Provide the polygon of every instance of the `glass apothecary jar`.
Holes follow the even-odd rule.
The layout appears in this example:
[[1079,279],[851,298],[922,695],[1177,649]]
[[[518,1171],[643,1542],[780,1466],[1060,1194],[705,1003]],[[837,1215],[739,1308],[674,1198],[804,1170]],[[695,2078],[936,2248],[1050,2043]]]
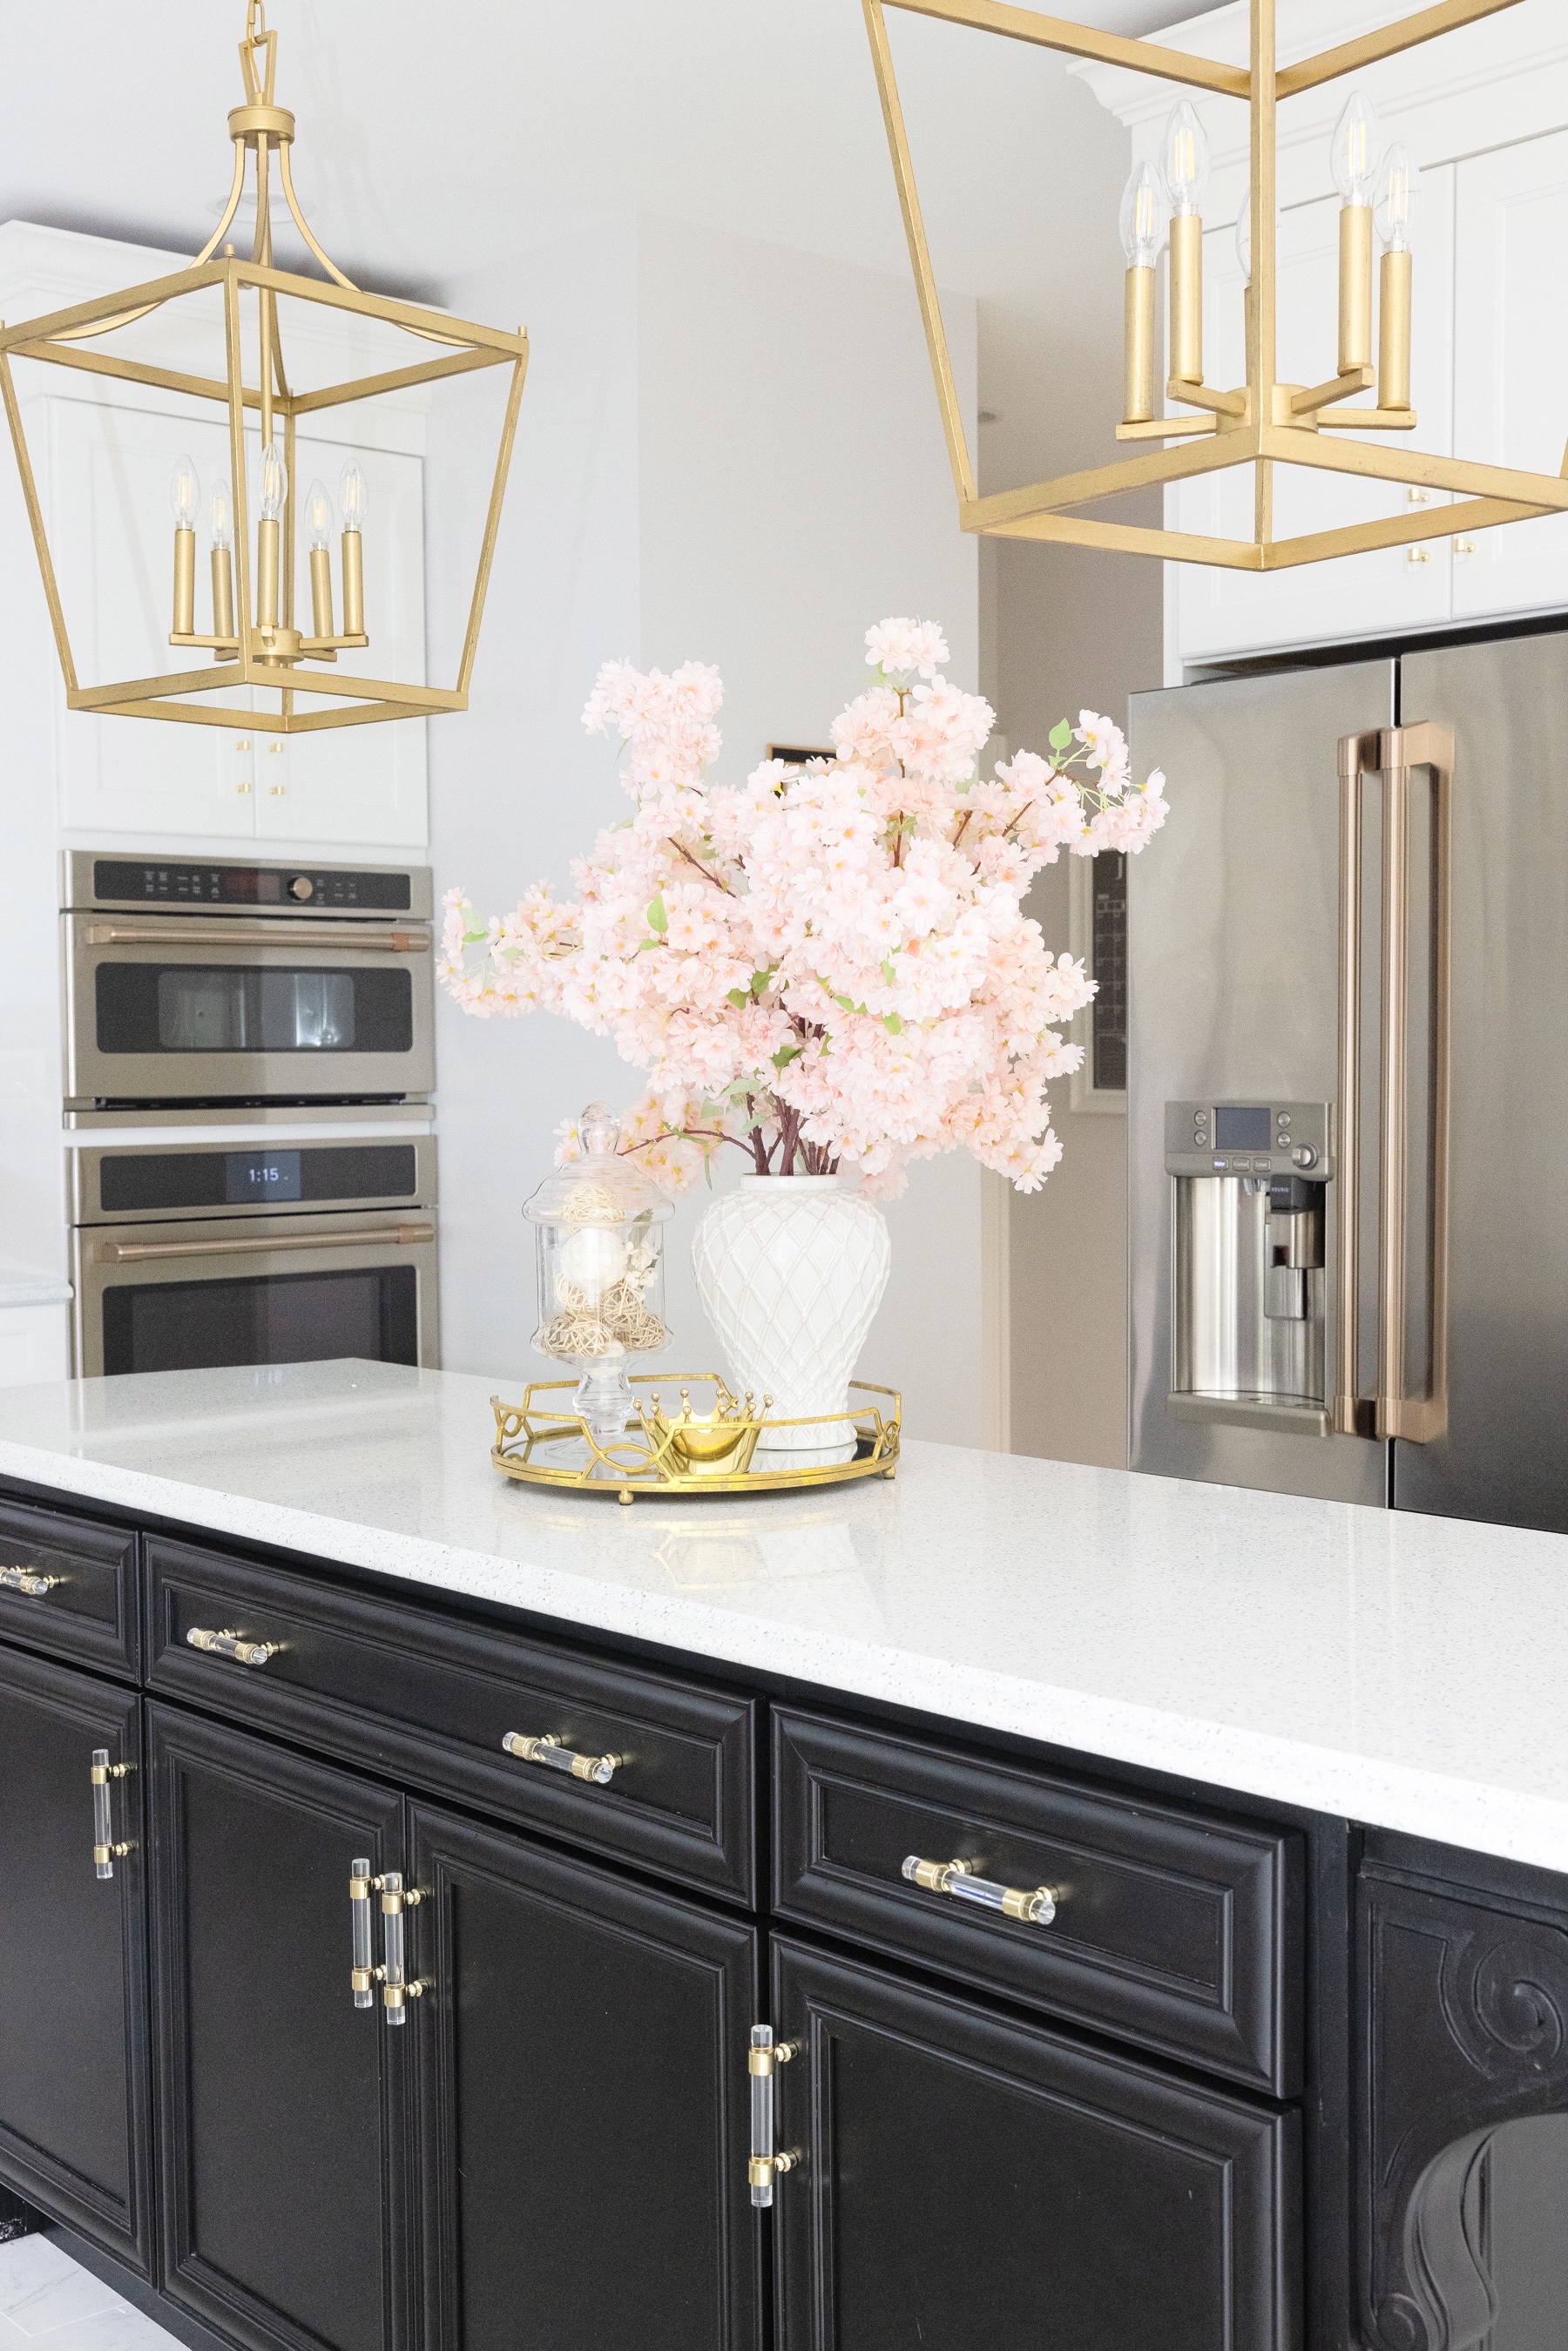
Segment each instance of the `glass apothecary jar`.
[[619,1121],[602,1103],[587,1107],[578,1125],[583,1155],[555,1170],[526,1202],[523,1213],[536,1228],[539,1319],[533,1343],[548,1359],[580,1369],[574,1405],[601,1447],[621,1440],[635,1415],[628,1373],[634,1358],[656,1356],[670,1342],[664,1316],[664,1227],[674,1212],[670,1201],[643,1172],[617,1153]]

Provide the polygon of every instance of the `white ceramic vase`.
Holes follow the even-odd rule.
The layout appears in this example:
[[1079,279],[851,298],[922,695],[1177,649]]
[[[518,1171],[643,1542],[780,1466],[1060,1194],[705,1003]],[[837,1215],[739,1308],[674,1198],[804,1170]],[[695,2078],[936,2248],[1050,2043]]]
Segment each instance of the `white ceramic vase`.
[[779,1434],[774,1445],[798,1452],[844,1445],[843,1423],[810,1426],[811,1416],[842,1413],[849,1407],[848,1384],[887,1283],[892,1241],[877,1205],[831,1176],[744,1176],[706,1208],[693,1241],[698,1290],[738,1393],[772,1396],[769,1418],[802,1420],[808,1425]]

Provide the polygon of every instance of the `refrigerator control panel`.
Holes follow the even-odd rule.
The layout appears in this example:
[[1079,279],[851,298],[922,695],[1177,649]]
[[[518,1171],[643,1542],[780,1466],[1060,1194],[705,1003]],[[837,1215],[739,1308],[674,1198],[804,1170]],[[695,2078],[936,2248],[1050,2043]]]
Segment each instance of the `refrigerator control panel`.
[[1332,1176],[1330,1104],[1322,1102],[1252,1101],[1174,1102],[1166,1105],[1166,1164],[1168,1174],[1178,1176],[1296,1177],[1316,1182]]

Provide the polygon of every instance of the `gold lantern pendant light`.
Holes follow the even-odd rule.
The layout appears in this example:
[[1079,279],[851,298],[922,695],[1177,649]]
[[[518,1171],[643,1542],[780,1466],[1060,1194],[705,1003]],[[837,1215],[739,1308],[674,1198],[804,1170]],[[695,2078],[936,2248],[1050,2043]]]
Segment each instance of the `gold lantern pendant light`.
[[[1276,63],[1276,0],[1249,0],[1250,60],[1246,68],[1040,14],[1009,0],[862,0],[963,528],[972,533],[1052,541],[1261,572],[1568,510],[1568,456],[1555,476],[1351,436],[1409,433],[1416,424],[1411,381],[1412,250],[1419,174],[1400,143],[1382,152],[1375,115],[1363,95],[1353,92],[1338,120],[1331,162],[1341,199],[1336,372],[1313,386],[1277,379],[1276,115],[1281,99],[1324,85],[1518,3],[1514,0],[1446,0],[1286,68]],[[1246,100],[1250,111],[1249,188],[1236,230],[1246,289],[1247,381],[1232,389],[1206,383],[1203,342],[1203,200],[1208,172],[1208,145],[1192,100],[1181,99],[1167,121],[1160,169],[1145,162],[1128,181],[1119,224],[1126,259],[1124,442],[1168,445],[1048,481],[980,496],[948,349],[887,34],[888,6],[1124,68],[1205,93]],[[1273,531],[1273,476],[1280,464],[1448,492],[1459,500],[1285,539]],[[1121,493],[1243,466],[1253,471],[1253,537],[1240,539],[1114,522],[1070,511]],[[1168,243],[1168,365],[1163,397],[1182,406],[1164,415],[1158,392],[1157,268]],[[1377,348],[1373,348],[1374,241],[1381,242]]]
[[[246,99],[227,118],[235,157],[232,187],[216,231],[186,270],[0,331],[0,382],[70,708],[289,734],[465,709],[527,369],[528,338],[361,291],[325,253],[301,212],[291,174],[295,117],[275,101],[277,33],[266,29],[264,0],[249,0],[240,57]],[[197,536],[202,504],[197,468],[189,455],[177,458],[172,477],[172,647],[212,654],[212,665],[110,684],[79,682],[14,378],[15,359],[71,366],[221,403],[226,411],[230,476],[213,483],[209,506],[211,630],[197,631]],[[340,655],[370,649],[363,555],[370,491],[360,462],[351,455],[340,471],[337,508],[325,484],[314,479],[301,502],[296,480],[297,420],[495,365],[512,370],[460,658],[450,687],[336,671]],[[292,386],[279,328],[279,297],[395,329],[413,341],[406,363],[314,390]],[[92,347],[164,308],[213,288],[222,295],[222,353],[211,375],[199,375],[130,352]],[[272,170],[298,234],[325,277],[302,277],[276,267],[271,236]],[[256,231],[248,260],[225,242],[245,193],[248,160],[253,174]],[[294,569],[302,510],[312,607],[308,632],[297,625]],[[246,482],[246,412],[258,421],[261,444],[254,548]],[[192,699],[229,685],[265,689],[258,708]],[[246,381],[244,322],[255,318],[256,378]],[[342,626],[334,628],[332,538],[337,537]]]

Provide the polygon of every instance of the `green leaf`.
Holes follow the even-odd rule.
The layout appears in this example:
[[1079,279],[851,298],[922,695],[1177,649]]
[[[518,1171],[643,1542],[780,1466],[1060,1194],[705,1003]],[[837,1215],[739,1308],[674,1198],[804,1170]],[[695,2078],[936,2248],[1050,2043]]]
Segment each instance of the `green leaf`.
[[1072,740],[1073,730],[1069,721],[1063,718],[1051,730],[1048,738],[1051,748],[1059,752],[1067,748]]
[[902,1033],[904,1025],[900,1017],[895,1014],[890,1013],[883,1017],[883,1025],[889,1034],[896,1036]]
[[749,991],[737,988],[727,992],[726,1000],[737,1009],[744,1008],[750,1000]]
[[895,983],[895,969],[891,958],[883,960],[881,967],[885,980],[890,987]]
[[777,1071],[782,1071],[794,1059],[799,1057],[801,1049],[797,1046],[781,1047],[772,1058],[772,1064]]
[[759,997],[767,993],[778,967],[773,967],[767,969],[754,972],[751,977],[750,989],[754,996]]
[[666,934],[668,926],[668,918],[661,893],[652,901],[646,911],[646,916],[651,932],[661,935]]

